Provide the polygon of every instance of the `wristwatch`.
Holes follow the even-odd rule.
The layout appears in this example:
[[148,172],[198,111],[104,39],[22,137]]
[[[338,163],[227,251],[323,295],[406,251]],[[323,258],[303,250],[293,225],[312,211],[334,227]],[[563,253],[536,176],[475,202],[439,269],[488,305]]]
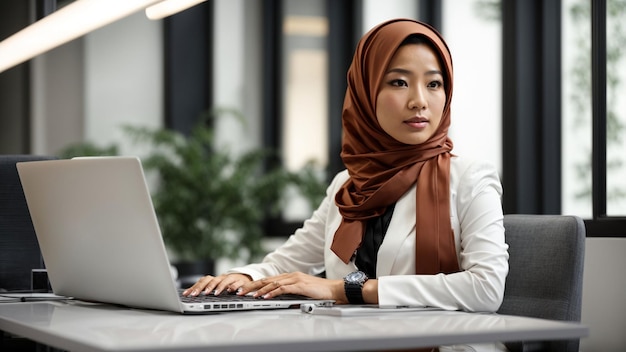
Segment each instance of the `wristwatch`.
[[362,293],[362,289],[364,284],[368,279],[367,275],[361,271],[354,271],[344,277],[344,287],[346,296],[350,304],[363,304],[364,302]]

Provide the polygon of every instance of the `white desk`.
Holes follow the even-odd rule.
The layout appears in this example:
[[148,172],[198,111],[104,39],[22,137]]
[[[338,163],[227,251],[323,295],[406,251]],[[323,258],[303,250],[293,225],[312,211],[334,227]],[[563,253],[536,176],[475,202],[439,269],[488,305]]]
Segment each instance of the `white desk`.
[[580,324],[492,314],[475,314],[460,312],[431,311],[352,317],[339,317],[311,315],[295,310],[281,310],[186,316],[166,312],[139,310],[79,302],[0,303],[0,330],[24,337],[51,346],[72,351],[264,351],[348,351],[383,350],[468,343],[504,341],[574,339],[588,336],[588,328]]

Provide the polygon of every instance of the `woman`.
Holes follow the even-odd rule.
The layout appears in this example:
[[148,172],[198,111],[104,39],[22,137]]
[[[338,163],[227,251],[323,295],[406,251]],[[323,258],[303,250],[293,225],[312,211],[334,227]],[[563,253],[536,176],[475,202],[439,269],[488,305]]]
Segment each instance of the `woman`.
[[206,276],[184,292],[186,296],[236,290],[241,294],[252,292],[257,296],[268,298],[287,293],[307,295],[314,298],[333,299],[339,304],[364,302],[384,306],[432,306],[450,310],[481,311],[496,311],[501,304],[508,267],[507,246],[504,241],[503,217],[500,198],[502,190],[496,170],[487,163],[467,160],[451,154],[453,143],[448,137],[453,76],[450,52],[442,37],[428,25],[410,19],[397,19],[382,23],[365,34],[358,44],[348,75],[348,84],[342,115],[343,126],[342,159],[347,169],[335,176],[320,207],[281,247],[266,256],[262,262],[234,269],[218,277]]

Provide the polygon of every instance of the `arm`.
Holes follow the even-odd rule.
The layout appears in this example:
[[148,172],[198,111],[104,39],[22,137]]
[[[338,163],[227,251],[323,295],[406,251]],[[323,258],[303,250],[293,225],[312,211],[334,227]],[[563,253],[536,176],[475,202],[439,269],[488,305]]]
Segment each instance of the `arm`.
[[508,272],[508,253],[504,238],[503,217],[500,198],[502,191],[496,169],[485,163],[476,163],[460,169],[453,182],[451,179],[453,204],[451,204],[453,223],[458,222],[454,228],[460,240],[457,242],[461,272],[446,275],[442,274],[432,275],[394,275],[380,277],[378,283],[379,300],[381,305],[429,305],[451,310],[482,311],[496,311],[503,299],[505,278]]
[[345,171],[337,174],[327,189],[325,197],[318,208],[309,219],[304,222],[303,226],[290,236],[285,243],[265,257],[261,263],[248,265],[230,270],[229,272],[245,273],[255,280],[265,277],[278,275],[283,273],[300,272],[312,275],[316,275],[324,271],[324,251],[327,246],[326,236],[329,214],[334,205],[334,196],[337,188],[343,184],[348,177],[347,172]]
[[325,198],[309,220],[305,221],[303,227],[297,230],[285,243],[265,257],[261,263],[250,264],[232,269],[217,277],[205,276],[184,293],[193,295],[210,292],[215,288],[217,292],[227,289],[231,291],[242,289],[241,293],[245,293],[258,290],[259,296],[272,292],[268,297],[283,293],[297,293],[314,297],[327,298],[339,294],[337,280],[326,280],[316,276],[325,270],[324,254],[326,245],[326,230],[329,211],[334,203],[334,190],[347,179],[347,172],[342,172],[337,175],[327,190]]

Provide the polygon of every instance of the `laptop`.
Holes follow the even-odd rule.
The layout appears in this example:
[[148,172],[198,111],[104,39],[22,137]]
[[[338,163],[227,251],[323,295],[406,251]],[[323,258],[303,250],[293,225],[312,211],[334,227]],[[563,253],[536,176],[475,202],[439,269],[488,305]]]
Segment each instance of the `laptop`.
[[296,308],[303,304],[330,306],[335,302],[331,300],[315,300],[299,296],[287,296],[270,299],[254,298],[250,296],[225,295],[200,297],[220,300],[216,302],[199,301],[195,302],[184,302],[170,269],[170,265],[140,160],[136,157],[82,157],[73,159],[23,162],[17,163],[17,168],[51,285],[55,294],[83,300],[117,304],[131,307],[162,310],[184,313],[222,312],[237,310]]

